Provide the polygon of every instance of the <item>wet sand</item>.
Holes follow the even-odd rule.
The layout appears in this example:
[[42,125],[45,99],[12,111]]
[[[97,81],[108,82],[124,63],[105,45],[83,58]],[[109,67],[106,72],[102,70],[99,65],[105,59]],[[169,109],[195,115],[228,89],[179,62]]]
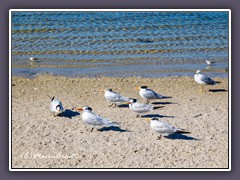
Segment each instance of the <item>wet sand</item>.
[[[136,77],[123,78],[109,77],[83,78],[69,78],[61,76],[42,75],[32,79],[12,76],[12,168],[228,168],[228,78],[213,78],[223,83],[212,86],[207,86],[204,93],[200,93],[200,86],[196,84],[193,78],[189,77],[140,78]],[[180,128],[187,129],[192,134],[182,135],[174,135],[157,139],[159,135],[151,129],[145,118],[136,118],[136,114],[129,109],[126,104],[116,108],[110,107],[100,90],[111,88],[125,96],[136,98],[141,102],[146,102],[139,95],[135,87],[145,85],[159,93],[172,98],[152,101],[154,106],[165,106],[144,115],[144,117],[160,116],[162,120]],[[91,128],[83,123],[81,119],[81,112],[75,112],[71,108],[86,106],[92,107],[93,111],[110,120],[121,124],[119,128],[114,127],[104,128],[100,131],[95,130],[91,133]],[[50,98],[45,94],[58,97],[62,102],[66,110],[62,117],[54,117],[49,110]]]

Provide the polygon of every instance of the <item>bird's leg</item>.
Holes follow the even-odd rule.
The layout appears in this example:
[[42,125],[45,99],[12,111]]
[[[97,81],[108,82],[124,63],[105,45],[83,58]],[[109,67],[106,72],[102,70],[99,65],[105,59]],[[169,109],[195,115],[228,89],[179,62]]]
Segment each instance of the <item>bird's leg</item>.
[[158,136],[157,140],[161,140],[162,136],[162,134],[159,136]]
[[118,107],[117,106],[116,102],[115,104],[114,102],[114,108]]
[[137,114],[136,118],[139,118],[140,116],[141,115]]
[[148,100],[147,99],[146,104],[149,104],[150,102],[150,100]]
[[201,93],[203,93],[204,88],[202,84],[201,87]]
[[91,132],[93,132],[94,128],[92,126]]
[[111,105],[109,107],[113,106],[113,103],[111,103]]

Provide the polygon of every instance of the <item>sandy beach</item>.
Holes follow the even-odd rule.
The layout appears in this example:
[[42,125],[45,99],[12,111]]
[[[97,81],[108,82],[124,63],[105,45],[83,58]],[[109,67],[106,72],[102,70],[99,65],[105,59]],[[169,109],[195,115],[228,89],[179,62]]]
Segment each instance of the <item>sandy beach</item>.
[[[13,76],[12,81],[12,168],[228,168],[228,122],[228,78],[213,78],[221,83],[214,86],[205,86],[205,93],[200,93],[200,88],[192,77],[174,77],[152,78],[129,77],[125,78],[107,77],[85,78],[71,78],[46,74],[31,79]],[[171,98],[153,101],[153,106],[165,106],[148,113],[141,118],[136,118],[136,114],[129,109],[126,104],[116,108],[112,107],[105,99],[101,90],[111,88],[125,96],[139,99],[140,102],[146,102],[139,95],[135,87],[145,85],[163,95],[171,96]],[[72,107],[92,106],[93,111],[106,118],[121,125],[119,128],[114,127],[104,128],[100,131],[95,130],[91,133],[91,128],[81,121],[81,112],[72,111]],[[156,139],[159,135],[151,129],[144,117],[153,117],[155,116],[161,117],[161,120],[169,123],[174,126],[188,130],[192,134],[164,137],[160,140]],[[50,98],[46,95],[58,97],[66,110],[62,117],[55,117],[49,112]]]

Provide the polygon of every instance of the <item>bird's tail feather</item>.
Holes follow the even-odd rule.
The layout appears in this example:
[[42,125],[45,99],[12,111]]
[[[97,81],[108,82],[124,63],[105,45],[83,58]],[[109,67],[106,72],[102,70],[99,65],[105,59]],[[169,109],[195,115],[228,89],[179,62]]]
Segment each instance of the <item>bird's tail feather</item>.
[[191,132],[181,129],[178,130],[174,133],[179,134],[190,134]]
[[163,99],[173,98],[171,96],[162,96],[162,100]]
[[165,107],[163,106],[157,106],[153,107],[153,109],[157,109]]
[[121,99],[123,102],[129,102],[130,100],[130,98],[126,97],[123,96]]

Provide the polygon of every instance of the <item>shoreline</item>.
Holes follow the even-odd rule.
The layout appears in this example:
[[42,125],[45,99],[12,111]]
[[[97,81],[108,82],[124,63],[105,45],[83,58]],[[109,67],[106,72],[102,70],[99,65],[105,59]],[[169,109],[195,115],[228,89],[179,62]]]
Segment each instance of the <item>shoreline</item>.
[[[73,75],[57,74],[45,72],[46,73],[37,74],[31,73],[28,75],[19,74],[17,75],[11,75],[11,77],[29,78],[30,79],[36,78],[40,76],[46,76],[46,75],[58,77],[75,78],[97,78],[101,77],[112,78],[150,78],[154,79],[161,78],[183,78],[187,77],[189,78],[193,78],[194,74],[194,72],[188,73],[188,75],[176,75],[178,74],[173,75],[169,75],[162,73],[162,74],[157,76],[155,75],[134,75],[121,75],[123,76],[118,75],[114,75],[96,74],[87,74],[79,75],[81,74]],[[210,73],[203,71],[201,71],[209,77],[213,79],[218,78],[223,79],[227,79],[229,78],[229,74],[227,73],[226,75],[226,73],[219,76],[211,76],[211,73]]]
[[53,74],[59,76],[65,76],[71,78],[78,77],[76,78],[88,77],[103,76],[121,78],[135,77],[142,76],[140,77],[150,78],[159,77],[157,78],[168,77],[183,77],[187,76],[188,77],[192,77],[197,70],[199,69],[203,72],[208,76],[212,78],[218,77],[225,78],[229,77],[228,67],[220,67],[215,65],[213,66],[208,66],[202,63],[202,64],[197,63],[192,66],[181,64],[179,66],[171,64],[166,65],[159,67],[160,65],[156,64],[152,64],[148,65],[140,64],[127,65],[125,64],[110,66],[111,65],[98,66],[96,65],[91,67],[77,68],[78,67],[58,68],[36,67],[31,65],[27,68],[12,68],[12,76],[34,77],[41,75],[49,74]]
[[[75,78],[45,74],[32,78],[26,78],[12,75],[12,168],[19,168],[228,168],[228,122],[228,78],[212,78],[222,83],[204,88],[206,93],[199,93],[200,86],[195,83],[193,77],[169,77],[153,78],[131,77],[117,77]],[[169,99],[155,100],[153,105],[163,107],[147,114],[144,116],[155,116],[160,115],[162,120],[174,126],[189,130],[192,134],[165,138],[157,140],[158,134],[152,130],[144,118],[136,118],[136,114],[126,106],[111,108],[100,91],[107,88],[111,88],[122,95],[137,99],[141,102],[145,102],[134,88],[145,84],[160,94],[173,97]],[[74,107],[87,106],[92,107],[94,112],[121,125],[119,129],[109,128],[104,128],[102,132],[96,131],[91,132],[91,128],[83,123],[81,119],[81,113],[70,110]],[[59,97],[67,111],[66,116],[60,117],[53,117],[49,111],[50,98],[46,95]],[[208,91],[209,89],[218,91]]]

